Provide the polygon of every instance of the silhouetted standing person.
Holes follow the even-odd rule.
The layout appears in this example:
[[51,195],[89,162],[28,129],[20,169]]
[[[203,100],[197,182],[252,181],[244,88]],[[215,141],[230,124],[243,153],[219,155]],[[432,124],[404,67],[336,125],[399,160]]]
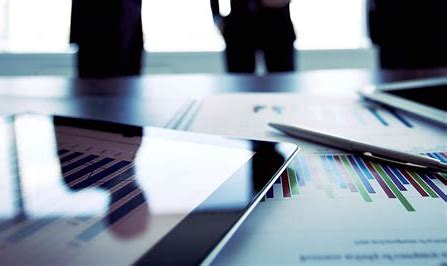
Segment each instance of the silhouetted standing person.
[[447,66],[447,53],[446,49],[447,45],[447,1],[443,0],[430,0],[420,1],[398,0],[369,0],[368,5],[368,19],[369,31],[372,42],[378,46],[381,67],[387,69],[394,69],[401,68],[405,69],[418,68],[425,68]]
[[211,0],[211,7],[215,24],[219,27],[226,43],[225,58],[228,72],[243,73],[253,73],[256,68],[256,51],[262,51],[268,72],[276,72],[291,71],[295,70],[295,50],[293,45],[296,37],[290,17],[289,0],[231,0],[231,13],[225,17],[220,16],[219,4],[218,0]]
[[78,44],[77,65],[79,77],[106,77],[136,75],[140,74],[141,69],[143,46],[143,39],[141,15],[141,0],[111,0],[107,1],[97,0],[72,0],[72,14],[71,23],[70,42]]

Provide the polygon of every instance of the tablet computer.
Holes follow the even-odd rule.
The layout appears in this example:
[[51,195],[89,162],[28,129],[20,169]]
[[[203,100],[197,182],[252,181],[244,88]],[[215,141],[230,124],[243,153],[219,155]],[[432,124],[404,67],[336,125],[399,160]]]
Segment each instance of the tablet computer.
[[400,82],[371,86],[366,87],[359,91],[360,95],[368,99],[394,107],[401,109],[438,123],[447,127],[447,78],[432,78],[430,79],[425,79]]
[[5,265],[60,265],[197,264],[210,259],[211,254],[217,254],[218,250],[263,196],[297,151],[297,146],[290,144],[233,139],[216,136],[63,117],[26,114],[0,121],[0,261]]

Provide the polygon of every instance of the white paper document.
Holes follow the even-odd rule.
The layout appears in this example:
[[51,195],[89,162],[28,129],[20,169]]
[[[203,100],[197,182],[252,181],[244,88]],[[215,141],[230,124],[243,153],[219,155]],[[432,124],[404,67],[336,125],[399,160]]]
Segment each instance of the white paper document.
[[230,136],[292,142],[301,146],[300,153],[307,152],[327,151],[327,147],[312,145],[308,142],[287,137],[268,126],[269,122],[287,123],[295,126],[318,130],[324,133],[337,135],[368,143],[407,151],[412,149],[419,150],[427,148],[431,149],[437,145],[446,143],[446,129],[409,116],[393,109],[388,109],[369,103],[364,103],[353,97],[323,97],[285,93],[281,94],[275,93],[246,93],[242,94],[224,94],[212,96],[205,99],[195,119],[189,127],[191,131],[203,132]]
[[398,111],[362,102],[355,98],[330,98],[292,94],[218,94],[205,99],[189,130],[233,136],[294,142],[302,147],[297,157],[267,193],[264,200],[256,208],[214,261],[215,264],[226,265],[244,264],[259,265],[447,265],[447,175],[416,172],[376,162],[337,150],[284,136],[267,126],[268,122],[280,122],[313,129],[373,144],[426,155],[447,162],[447,129],[423,121]]

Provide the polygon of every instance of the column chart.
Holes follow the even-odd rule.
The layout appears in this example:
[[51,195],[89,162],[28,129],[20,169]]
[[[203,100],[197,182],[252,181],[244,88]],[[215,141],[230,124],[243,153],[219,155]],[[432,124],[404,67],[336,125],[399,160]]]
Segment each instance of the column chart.
[[[447,174],[420,172],[372,161],[353,155],[330,154],[332,155],[318,155],[300,156],[277,180],[275,184],[266,194],[266,200],[270,200],[299,197],[301,191],[304,187],[311,186],[330,198],[334,198],[344,193],[357,193],[359,199],[367,203],[373,202],[375,197],[383,196],[393,200],[398,200],[404,209],[411,212],[417,211],[406,196],[410,190],[423,198],[435,198],[447,203]],[[425,155],[447,162],[447,152],[432,152]]]

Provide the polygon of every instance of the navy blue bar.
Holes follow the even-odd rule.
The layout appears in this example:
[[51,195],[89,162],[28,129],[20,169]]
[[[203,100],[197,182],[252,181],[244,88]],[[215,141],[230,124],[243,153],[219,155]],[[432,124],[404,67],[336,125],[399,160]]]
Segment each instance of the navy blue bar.
[[381,165],[382,167],[390,178],[395,184],[399,189],[401,191],[407,191],[407,189],[405,188],[394,174],[389,168],[387,165]]
[[82,155],[84,153],[77,152],[73,152],[75,153],[72,153],[60,159],[60,163],[62,164],[66,162],[74,159]]
[[92,173],[99,168],[114,160],[115,159],[109,158],[105,158],[88,166],[76,172],[71,174],[68,176],[64,178],[66,183],[69,183],[89,173]]
[[385,126],[389,126],[388,122],[379,114],[375,108],[371,107],[367,107],[367,108],[381,123]]
[[7,237],[6,240],[13,243],[16,243],[30,236],[35,233],[36,233],[43,228],[56,220],[56,218],[46,218],[48,219],[43,219],[32,222],[28,225],[24,226],[24,228],[20,229],[16,232]]
[[393,166],[389,166],[390,169],[393,173],[398,178],[402,184],[404,184],[408,185],[409,183],[406,179],[400,172],[397,168]]
[[367,178],[356,163],[353,157],[353,156],[348,155],[347,157],[349,161],[350,161],[355,171],[358,175],[366,189],[369,193],[375,193],[375,192],[371,185],[368,181]]
[[376,179],[374,177],[366,166],[364,162],[363,163],[363,159],[358,156],[354,156],[354,160],[355,159],[357,163],[360,167],[365,175],[366,175],[368,179],[372,180]]
[[281,178],[277,178],[275,181],[275,184],[280,184],[281,182]]
[[268,198],[274,198],[274,195],[273,186],[267,191],[266,196]]
[[441,162],[445,162],[443,158],[439,155],[436,153],[430,153],[433,157],[434,158],[440,160]]
[[[100,172],[91,176],[88,180],[84,180],[74,186],[73,189],[82,188],[98,182],[102,179],[112,174],[122,168],[130,164],[130,162],[126,161],[121,161],[117,163]],[[116,177],[112,178],[115,179]]]
[[447,202],[447,195],[443,193],[441,189],[440,189],[424,174],[419,174],[419,175],[432,189],[434,191],[446,202]]

